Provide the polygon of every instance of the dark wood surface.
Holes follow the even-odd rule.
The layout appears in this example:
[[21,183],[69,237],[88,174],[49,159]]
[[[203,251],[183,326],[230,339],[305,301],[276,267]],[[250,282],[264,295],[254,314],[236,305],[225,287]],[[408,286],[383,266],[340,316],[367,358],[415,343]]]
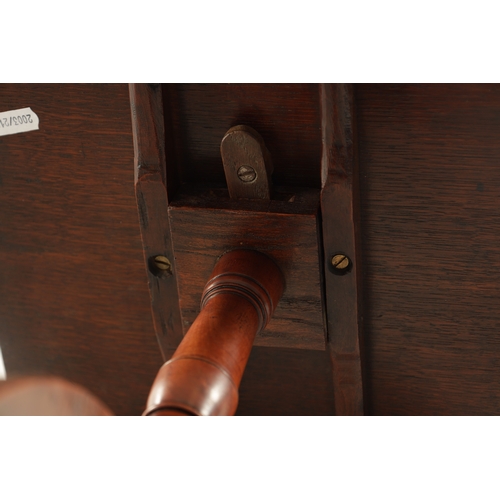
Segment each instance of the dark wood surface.
[[367,412],[371,414],[500,414],[500,252],[500,85],[358,85],[356,89],[361,180],[363,265],[365,286]]
[[[134,167],[136,199],[143,246],[145,267],[151,298],[151,307],[156,334],[164,360],[168,359],[173,350],[179,345],[183,334],[179,304],[177,276],[168,210],[168,196],[166,184],[166,167],[164,122],[161,86],[157,84],[129,84],[132,121],[132,129],[134,141]],[[156,261],[158,257],[165,260],[166,269],[157,268]]]
[[129,98],[127,85],[1,85],[0,90],[0,111],[30,106],[40,119],[40,130],[0,138],[1,187],[0,196],[0,341],[8,378],[18,375],[56,375],[84,386],[108,405],[115,414],[141,414],[152,382],[162,361],[153,328],[133,185],[133,149]]
[[170,84],[164,86],[165,115],[174,138],[172,156],[180,173],[179,178],[182,182],[192,184],[211,182],[225,183],[224,172],[219,148],[221,140],[231,127],[243,124],[254,128],[262,137],[271,155],[274,167],[273,181],[276,186],[287,185],[314,188],[320,188],[321,123],[318,88],[317,84]]
[[[364,340],[365,412],[369,414],[500,414],[499,267],[498,251],[500,183],[500,86],[494,85],[355,85],[354,92],[357,111],[362,240]],[[133,183],[133,145],[127,85],[1,85],[0,112],[30,106],[40,116],[40,130],[0,138],[0,214],[0,342],[8,375],[56,375],[85,386],[118,414],[142,414],[150,387],[163,360],[154,333]],[[241,383],[238,414],[333,414],[333,390],[327,354],[319,350],[254,347]],[[283,103],[284,98],[255,89],[261,100],[244,108],[269,148],[283,186],[287,164],[291,164],[297,186],[320,188],[321,141],[318,87],[306,85],[281,110],[279,125],[289,120],[289,134],[307,153],[288,152],[273,131],[275,123],[263,103]],[[211,93],[196,85],[167,87],[182,95],[188,118],[177,116],[169,127],[186,131],[172,148],[193,141],[194,147],[185,151],[186,177],[197,181],[205,151],[223,183],[223,171],[218,148],[222,136],[243,113],[234,102],[229,103],[232,118],[215,120],[217,131],[211,130],[205,103]],[[240,85],[237,89],[249,104],[253,94]],[[219,137],[213,150],[208,145],[210,136]],[[192,104],[186,102],[191,92],[198,96]],[[207,117],[196,125],[196,115]],[[291,96],[292,87],[281,95]]]
[[[0,138],[1,183],[0,204],[2,223],[0,227],[0,342],[9,378],[19,375],[56,375],[82,385],[94,393],[118,415],[140,415],[144,410],[151,385],[163,361],[154,331],[134,188],[134,157],[129,94],[127,85],[1,85],[0,90],[0,111],[31,106],[40,118],[40,130]],[[316,352],[268,349],[252,352],[242,386],[238,414],[328,413],[329,381],[324,375],[326,364],[319,364]],[[284,201],[295,195],[284,193]]]
[[[257,345],[318,349],[324,349],[324,331],[321,301],[317,216],[320,201],[314,188],[298,187],[293,168],[289,169],[285,184],[278,189],[271,200],[271,174],[273,169],[270,154],[260,134],[246,123],[234,126],[217,137],[211,133],[201,141],[210,148],[198,151],[203,163],[203,174],[188,175],[192,168],[186,155],[198,147],[196,141],[179,143],[188,130],[173,126],[177,120],[191,118],[178,114],[183,99],[175,90],[188,91],[190,105],[204,105],[197,111],[195,126],[206,123],[206,129],[212,131],[222,124],[236,118],[235,110],[245,106],[250,96],[260,107],[254,111],[252,123],[261,123],[264,110],[282,118],[280,124],[290,136],[280,135],[282,140],[292,140],[293,132],[282,115],[285,96],[290,107],[311,86],[248,86],[242,95],[240,86],[202,85],[198,87],[166,85],[162,88],[154,84],[130,84],[136,163],[136,191],[143,243],[151,294],[154,323],[165,360],[181,339],[179,306],[185,334],[199,312],[201,290],[216,260],[222,253],[235,248],[248,248],[266,252],[277,260],[287,275],[288,286],[278,312],[269,328],[258,334]],[[238,190],[239,178],[234,176],[237,167],[252,165],[258,175],[250,190]],[[220,166],[224,157],[228,186],[220,187],[218,171],[211,168],[212,148],[215,144]],[[151,262],[158,257],[163,258],[169,267],[168,273],[152,273]],[[224,94],[223,103],[214,109],[220,91]],[[306,100],[310,112],[314,116],[315,106]],[[261,99],[264,88],[267,94],[265,99]]]
[[320,89],[322,116],[322,131],[323,143],[321,203],[326,317],[327,321],[327,343],[332,362],[332,370],[336,415],[364,415],[363,398],[362,367],[360,351],[360,338],[362,334],[361,269],[362,264],[359,249],[359,208],[357,146],[355,130],[355,112],[353,90],[352,86],[347,84],[321,84]]
[[285,292],[268,327],[256,336],[255,345],[274,347],[283,347],[325,350],[325,344],[323,323],[317,233],[316,205],[312,205],[308,213],[303,214],[272,212],[270,206],[280,208],[288,202],[267,203],[265,211],[250,211],[225,208],[203,208],[199,206],[172,206],[170,210],[183,322],[185,332],[191,325],[199,311],[202,290],[218,257],[225,252],[235,248],[248,248],[266,253],[276,261],[284,273],[286,284]]
[[301,349],[275,348],[254,346],[251,353],[240,387],[240,396],[238,409],[235,415],[335,415],[333,391],[330,360],[326,351],[313,351]]

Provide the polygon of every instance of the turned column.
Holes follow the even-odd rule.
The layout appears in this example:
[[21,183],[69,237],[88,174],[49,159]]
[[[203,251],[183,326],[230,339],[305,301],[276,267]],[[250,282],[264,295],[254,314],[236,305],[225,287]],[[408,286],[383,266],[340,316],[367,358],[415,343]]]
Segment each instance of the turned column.
[[256,334],[267,325],[283,292],[284,282],[281,272],[273,260],[261,253],[250,250],[233,250],[223,255],[217,263],[203,291],[200,313],[188,331],[171,359],[162,366],[152,386],[144,415],[234,415],[238,403],[238,389]]

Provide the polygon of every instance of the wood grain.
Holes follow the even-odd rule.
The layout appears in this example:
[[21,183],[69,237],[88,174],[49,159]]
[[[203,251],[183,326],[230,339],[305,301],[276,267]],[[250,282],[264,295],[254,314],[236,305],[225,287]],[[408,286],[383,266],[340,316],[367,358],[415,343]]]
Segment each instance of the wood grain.
[[[168,199],[166,181],[165,137],[161,86],[153,84],[131,84],[129,88],[132,117],[132,127],[134,140],[135,174],[135,190],[143,245],[145,266],[150,290],[152,311],[156,334],[165,360],[178,345],[182,339],[182,331],[176,270],[168,212]],[[168,273],[156,268],[155,258],[159,256],[166,259],[169,264]]]
[[[144,410],[147,396],[162,359],[154,333],[134,189],[134,156],[129,95],[126,85],[1,85],[0,90],[1,111],[31,106],[41,119],[39,131],[3,137],[0,141],[1,180],[0,205],[2,216],[0,231],[0,339],[8,376],[38,374],[62,376],[91,390],[118,415],[139,415]],[[185,97],[192,89],[200,99],[186,107],[195,111],[187,119],[164,113],[169,200],[180,191],[174,167],[180,162],[189,169],[193,157],[198,170],[215,159],[217,172],[223,183],[223,171],[218,146],[224,133],[241,118],[261,131],[278,161],[278,175],[273,180],[286,185],[285,172],[294,172],[294,189],[277,190],[275,202],[287,203],[290,213],[297,212],[302,200],[303,185],[316,187],[316,208],[320,183],[319,161],[321,153],[319,102],[316,85],[278,86],[267,95],[265,87],[238,85],[234,87],[246,104],[241,109],[232,97],[227,101],[228,109],[236,112],[226,118],[219,114],[220,135],[207,125],[211,119],[204,102],[208,95],[202,86],[187,86],[185,92],[178,86],[163,85],[164,108],[170,109],[168,99],[179,90]],[[327,376],[328,364],[325,352],[254,347],[240,392],[240,409],[248,414],[331,414],[331,382]],[[180,143],[193,135],[195,147],[177,156],[178,139],[171,133],[180,119],[194,124],[194,135],[185,127]],[[208,135],[217,136],[216,150],[202,148],[213,139],[203,138],[203,126]],[[206,125],[195,124],[198,105]],[[321,312],[312,314],[317,325],[322,325]],[[249,88],[255,88],[257,101],[248,93]],[[218,102],[209,106],[217,113]],[[173,111],[180,109],[174,100]],[[203,151],[208,151],[208,163]],[[322,326],[320,338],[324,344]]]
[[500,308],[500,255],[498,251],[500,200],[500,85],[360,85],[356,87],[359,133],[366,321],[367,381],[367,412],[371,414],[475,415],[500,414]]
[[267,416],[294,415],[335,415],[334,398],[330,360],[327,352],[298,349],[259,347],[254,345],[240,387],[240,399],[236,415],[263,415]]
[[[428,414],[499,414],[500,381],[498,220],[500,192],[500,89],[498,85],[355,85],[354,90],[358,128],[365,329],[365,413],[381,415]],[[133,183],[133,147],[129,97],[126,85],[0,85],[0,111],[30,106],[40,117],[40,130],[0,138],[0,214],[0,341],[8,375],[59,375],[92,391],[118,415],[142,413],[151,384],[163,360],[154,335]],[[246,104],[239,107],[236,97],[224,96],[222,84],[214,91],[201,85],[165,86],[161,91],[174,101],[172,121],[165,117],[166,147],[169,143],[168,127],[183,130],[166,156],[170,162],[183,164],[185,179],[204,184],[203,173],[217,172],[216,182],[225,182],[218,146],[224,133],[242,119],[261,132],[275,161],[277,187],[287,185],[286,171],[291,168],[293,186],[320,188],[321,126],[317,86],[285,86],[282,95],[255,87],[235,86]],[[239,414],[334,414],[333,387],[325,351],[255,346],[240,387]],[[186,197],[194,186],[176,184],[168,179],[174,193],[169,199]],[[205,184],[199,206],[218,194]],[[230,201],[216,200],[217,207],[231,211]],[[295,195],[294,189],[282,194],[281,204]],[[321,326],[321,311],[310,315]],[[282,140],[280,130],[285,130],[291,140]],[[205,104],[214,95],[220,102]]]
[[170,115],[174,147],[171,156],[179,173],[179,180],[187,184],[214,182],[222,186],[226,183],[219,148],[221,140],[230,128],[237,125],[247,125],[257,130],[262,137],[271,155],[274,167],[273,182],[277,187],[287,185],[320,189],[321,124],[318,89],[316,84],[168,84],[163,85],[166,117]]
[[133,148],[128,90],[126,85],[9,85],[0,85],[0,111],[30,106],[40,119],[40,130],[0,138],[0,215],[0,341],[8,378],[24,375],[55,375],[81,385],[96,395],[118,415],[139,415],[143,411],[149,389],[162,360],[152,325],[133,184]]
[[[359,250],[359,230],[358,215],[359,207],[355,128],[354,101],[352,86],[343,84],[322,84],[320,88],[322,111],[322,130],[323,144],[321,205],[324,265],[325,303],[327,319],[327,340],[332,362],[336,415],[362,415],[364,411],[363,406],[363,388],[360,346],[362,306],[361,301],[361,262]],[[337,261],[350,264],[337,268],[333,256],[341,257]]]
[[[261,206],[253,202],[253,211],[237,210],[238,202],[226,199],[226,208],[203,208],[199,206],[178,206],[173,203],[169,210],[178,274],[180,302],[184,328],[186,332],[199,313],[201,294],[204,286],[218,257],[225,252],[235,248],[247,248],[263,252],[272,257],[283,271],[287,285],[273,318],[266,329],[256,336],[255,345],[274,347],[288,347],[325,350],[325,346],[321,300],[319,260],[318,255],[316,205],[310,206],[306,214],[275,212],[284,206],[293,204],[285,202],[261,202]],[[229,203],[234,209],[228,208]]]

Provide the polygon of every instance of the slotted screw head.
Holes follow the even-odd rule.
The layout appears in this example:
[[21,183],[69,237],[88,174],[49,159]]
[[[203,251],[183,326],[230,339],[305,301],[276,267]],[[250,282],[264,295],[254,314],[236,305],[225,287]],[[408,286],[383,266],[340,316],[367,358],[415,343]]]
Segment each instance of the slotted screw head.
[[247,183],[255,180],[257,176],[255,169],[250,166],[246,165],[244,165],[239,167],[237,174],[240,180]]
[[350,262],[350,260],[346,255],[342,254],[337,254],[332,257],[331,262],[332,265],[334,269],[340,270],[344,270],[349,266]]
[[169,259],[162,255],[158,255],[154,257],[154,261],[155,265],[159,270],[164,271],[170,271],[171,269],[171,264],[169,260]]

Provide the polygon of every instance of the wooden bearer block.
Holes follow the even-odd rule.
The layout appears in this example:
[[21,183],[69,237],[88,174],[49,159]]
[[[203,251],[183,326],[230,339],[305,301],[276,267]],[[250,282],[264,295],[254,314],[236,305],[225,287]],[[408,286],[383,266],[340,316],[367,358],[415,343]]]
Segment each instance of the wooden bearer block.
[[263,252],[275,260],[283,272],[286,282],[286,288],[272,319],[264,331],[256,337],[254,345],[270,347],[283,347],[316,350],[326,350],[321,301],[320,268],[318,246],[318,221],[319,191],[309,190],[283,200],[261,200],[243,201],[231,200],[227,197],[207,196],[181,197],[170,204],[169,213],[173,241],[183,327],[185,334],[199,313],[202,290],[217,260],[224,252],[237,248],[248,248]]

